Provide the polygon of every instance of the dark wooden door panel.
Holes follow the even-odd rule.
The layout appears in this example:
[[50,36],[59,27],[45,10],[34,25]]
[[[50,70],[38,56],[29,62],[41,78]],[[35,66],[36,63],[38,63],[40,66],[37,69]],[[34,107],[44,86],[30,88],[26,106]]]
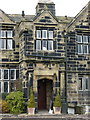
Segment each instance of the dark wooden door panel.
[[46,109],[46,84],[45,80],[39,80],[38,83],[38,109],[41,110]]

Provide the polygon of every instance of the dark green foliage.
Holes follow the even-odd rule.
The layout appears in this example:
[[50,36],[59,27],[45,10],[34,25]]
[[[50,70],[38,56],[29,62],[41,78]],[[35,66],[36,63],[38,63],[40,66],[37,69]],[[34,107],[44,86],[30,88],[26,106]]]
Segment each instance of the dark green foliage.
[[15,92],[11,92],[6,98],[7,102],[9,106],[10,113],[17,114],[22,113],[24,109],[25,102],[23,97],[23,93],[19,91]]
[[35,101],[33,91],[31,87],[30,89],[30,98],[28,102],[28,108],[35,108]]
[[54,105],[54,107],[61,107],[61,99],[59,93],[58,93],[55,98]]

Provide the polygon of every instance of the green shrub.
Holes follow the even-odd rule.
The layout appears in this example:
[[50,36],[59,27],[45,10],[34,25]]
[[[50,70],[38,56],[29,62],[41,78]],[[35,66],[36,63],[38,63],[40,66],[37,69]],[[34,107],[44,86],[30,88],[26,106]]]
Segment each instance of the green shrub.
[[3,113],[8,113],[9,111],[8,103],[4,100],[0,100],[0,112]]
[[10,113],[16,114],[21,113],[22,113],[24,109],[25,103],[23,96],[23,93],[19,91],[15,92],[11,92],[6,98],[7,101],[9,106]]
[[30,98],[28,102],[28,108],[35,108],[35,101],[33,91],[31,87],[30,89]]
[[57,107],[61,107],[61,99],[59,93],[58,93],[55,98],[54,105],[52,106]]

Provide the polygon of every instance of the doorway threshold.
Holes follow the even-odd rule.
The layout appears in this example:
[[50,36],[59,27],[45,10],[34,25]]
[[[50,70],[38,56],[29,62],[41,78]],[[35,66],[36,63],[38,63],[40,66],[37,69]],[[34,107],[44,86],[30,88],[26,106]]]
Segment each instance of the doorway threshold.
[[50,115],[49,111],[47,110],[39,110],[37,114],[40,115]]

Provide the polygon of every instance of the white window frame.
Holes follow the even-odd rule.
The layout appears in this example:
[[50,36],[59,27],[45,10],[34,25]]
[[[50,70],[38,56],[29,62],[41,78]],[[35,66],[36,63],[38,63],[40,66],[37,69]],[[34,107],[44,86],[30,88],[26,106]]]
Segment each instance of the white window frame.
[[[4,88],[3,86],[3,93],[10,93],[9,92],[9,81],[5,81],[3,83]],[[4,84],[6,82],[8,83],[8,91],[6,92],[4,90],[5,87]]]
[[[48,49],[49,51],[53,51],[53,41],[52,40],[48,40]],[[49,44],[50,43],[51,44],[52,42],[52,49],[50,49]]]
[[42,39],[47,39],[47,30],[42,30]]
[[[10,69],[10,80],[16,80],[16,69],[12,69]],[[11,79],[11,71],[13,70],[14,72],[14,79]]]
[[[41,49],[41,45],[41,40],[36,40],[36,51],[40,51]],[[40,48],[39,50],[38,48],[39,48]],[[39,46],[40,47],[38,47],[38,46]]]
[[[47,42],[48,41],[44,40],[42,42],[42,50],[47,50]],[[45,41],[46,46],[45,48],[44,43]]]
[[82,39],[82,35],[77,35],[76,38],[78,43],[82,43],[83,42]]
[[12,39],[8,39],[7,42],[7,48],[8,50],[12,50],[13,49],[12,44]]
[[6,38],[6,31],[4,30],[0,30],[0,38]]
[[[85,77],[78,79],[82,82],[80,84],[78,80],[78,85],[82,84],[81,85],[82,89],[79,88],[79,85],[78,87],[79,91],[88,91],[89,89],[89,84],[89,78],[87,77]],[[88,86],[87,86],[86,86],[86,80],[88,80],[87,82],[88,82],[87,84]],[[87,89],[86,87],[88,87]],[[80,80],[80,79],[81,79],[82,80]]]
[[53,31],[49,31],[49,39],[53,39]]
[[[78,54],[83,54],[83,45],[82,44],[78,44]],[[81,48],[80,47],[81,46]],[[82,51],[80,52],[80,51]],[[81,50],[80,50],[81,49]]]
[[[89,78],[88,77],[84,77],[86,78],[83,78],[83,83],[84,89],[83,87],[84,91],[88,91],[89,90]],[[86,85],[86,79],[88,83],[87,82],[87,86]],[[86,87],[87,87],[88,87],[87,89]]]
[[[0,44],[0,48],[1,50],[5,50],[6,48],[6,39],[0,39],[1,43]],[[2,43],[4,46],[2,48]]]
[[[89,53],[89,50],[88,50],[88,45],[83,45],[83,52],[84,54],[88,54]],[[87,50],[85,51],[85,50]],[[86,51],[88,51],[86,52]]]
[[37,39],[41,39],[41,30],[37,30],[36,34],[37,38]]
[[13,36],[13,31],[9,30],[7,32],[7,38],[12,38]]
[[84,35],[83,36],[83,43],[88,43],[88,36]]
[[[4,80],[9,80],[9,69],[3,69],[3,78]],[[7,70],[8,72],[8,78],[6,79],[4,77],[4,71]]]

